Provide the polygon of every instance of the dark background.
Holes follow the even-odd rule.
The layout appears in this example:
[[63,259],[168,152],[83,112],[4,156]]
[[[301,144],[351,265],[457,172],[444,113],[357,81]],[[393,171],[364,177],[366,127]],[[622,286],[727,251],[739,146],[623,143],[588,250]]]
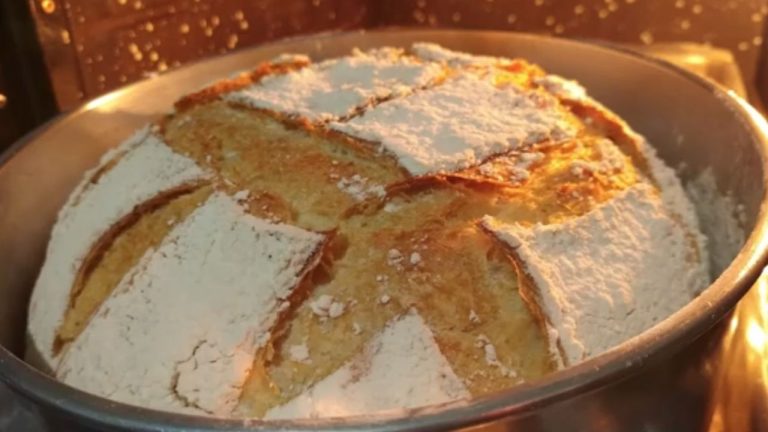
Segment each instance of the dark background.
[[597,38],[630,44],[643,45],[674,41],[687,41],[724,48],[732,53],[741,69],[751,100],[757,103],[762,81],[764,96],[768,100],[768,69],[759,69],[760,61],[768,63],[768,49],[763,41],[766,37],[768,0],[336,0],[0,0],[0,94],[7,96],[6,108],[0,108],[0,150],[25,133],[57,113],[73,109],[85,101],[110,90],[197,59],[223,53],[274,39],[313,32],[391,26],[420,26],[497,29],[543,33],[566,37]]

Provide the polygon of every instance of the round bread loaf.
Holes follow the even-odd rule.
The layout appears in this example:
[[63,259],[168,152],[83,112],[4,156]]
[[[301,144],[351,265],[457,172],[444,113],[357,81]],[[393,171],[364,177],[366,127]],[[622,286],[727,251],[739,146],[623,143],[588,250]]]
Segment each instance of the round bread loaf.
[[446,402],[498,391],[597,355],[642,332],[684,305],[708,284],[707,251],[692,208],[673,172],[657,159],[652,149],[619,118],[590,98],[579,84],[554,76],[523,60],[474,56],[419,42],[408,49],[382,48],[315,63],[301,55],[283,55],[233,79],[221,81],[179,100],[174,111],[104,156],[61,209],[29,309],[29,357],[67,384],[121,402],[170,411],[221,416],[281,418],[346,416]]

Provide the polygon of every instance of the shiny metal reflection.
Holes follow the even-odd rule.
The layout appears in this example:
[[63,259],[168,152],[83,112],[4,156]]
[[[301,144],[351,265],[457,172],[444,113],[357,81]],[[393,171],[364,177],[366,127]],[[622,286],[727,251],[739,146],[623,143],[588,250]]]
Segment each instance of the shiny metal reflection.
[[729,431],[757,431],[768,430],[768,269],[766,269],[753,288],[736,307],[720,346],[714,364],[710,411],[708,415],[708,430],[712,432]]
[[[709,409],[707,415],[707,430],[711,432],[744,431],[768,431],[768,268],[765,268],[755,284],[734,309],[728,323],[727,329],[711,359],[711,383]],[[734,97],[751,117],[756,127],[768,133],[768,122],[763,115],[740,98]]]

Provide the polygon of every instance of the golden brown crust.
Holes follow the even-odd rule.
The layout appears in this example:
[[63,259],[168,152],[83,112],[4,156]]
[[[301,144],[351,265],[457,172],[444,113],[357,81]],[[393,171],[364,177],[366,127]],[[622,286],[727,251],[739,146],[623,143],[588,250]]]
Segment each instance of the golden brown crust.
[[[509,244],[500,239],[495,233],[482,223],[478,222],[477,225],[489,238],[493,239],[497,246],[504,250],[510,262],[513,266],[516,274],[518,289],[521,298],[525,303],[531,315],[537,324],[542,334],[547,334],[548,320],[540,305],[541,301],[539,292],[533,279],[525,268],[524,262],[515,249],[509,246]],[[551,366],[554,370],[557,361],[555,358],[550,358],[551,362]],[[561,351],[560,358],[565,358]]]
[[648,162],[642,150],[642,144],[638,135],[634,134],[626,123],[619,117],[602,106],[590,100],[563,100],[564,105],[568,106],[576,115],[589,123],[605,136],[609,138],[627,155],[631,158],[635,167],[647,178],[654,181]]
[[[162,192],[150,199],[137,205],[127,214],[114,223],[91,247],[78,269],[75,280],[70,292],[69,306],[66,314],[59,328],[52,348],[55,355],[59,354],[65,346],[79,335],[98,307],[115,286],[114,284],[105,292],[100,293],[92,304],[82,306],[78,305],[78,300],[94,270],[101,264],[105,255],[124,234],[150,214],[158,211],[180,197],[191,194],[205,186],[206,182],[202,181],[195,181]],[[133,261],[143,254],[143,250],[137,250]],[[172,224],[165,223],[168,231],[177,221]],[[126,272],[132,265],[123,266]],[[162,234],[153,230],[152,234]]]
[[[315,251],[302,270],[299,282],[285,301],[286,307],[281,310],[275,323],[272,328],[268,341],[256,352],[241,394],[241,398],[250,393],[247,389],[259,388],[261,394],[267,388],[278,394],[278,389],[270,379],[268,370],[282,348],[291,325],[291,319],[296,313],[297,309],[303,305],[312,294],[314,287],[319,284],[326,282],[330,279],[330,269],[332,262],[345,252],[343,239],[340,239],[337,232],[333,231],[327,233],[323,242]],[[260,411],[258,415],[263,415],[264,411]]]
[[185,96],[176,102],[174,106],[177,112],[183,112],[195,106],[211,102],[220,98],[222,94],[239,90],[250,86],[258,82],[266,76],[282,74],[297,70],[310,64],[304,61],[291,61],[293,62],[279,63],[264,62],[258,65],[253,71],[242,74],[232,79],[219,81],[203,89]]
[[200,165],[218,173],[229,191],[248,189],[254,197],[265,193],[280,198],[295,217],[290,222],[304,228],[316,231],[327,231],[336,228],[341,213],[358,201],[339,187],[339,182],[357,176],[365,180],[367,187],[382,186],[403,180],[406,176],[397,161],[385,154],[379,154],[372,147],[350,138],[327,132],[311,125],[288,121],[281,116],[235,106],[225,102],[218,101],[194,107],[184,113],[172,117],[165,125],[164,138],[172,149],[193,159]]

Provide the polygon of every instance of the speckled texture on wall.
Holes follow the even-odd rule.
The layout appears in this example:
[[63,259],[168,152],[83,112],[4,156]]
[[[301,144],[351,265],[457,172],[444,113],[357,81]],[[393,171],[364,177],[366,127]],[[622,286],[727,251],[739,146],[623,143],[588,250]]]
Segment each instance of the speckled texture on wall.
[[148,74],[164,71],[187,62],[267,41],[299,34],[370,26],[367,3],[361,0],[104,0],[32,0],[38,24],[38,33],[42,43],[59,105],[64,110],[106,91],[137,80]]
[[542,33],[565,37],[606,39],[614,42],[649,45],[658,42],[685,41],[711,45],[732,51],[743,72],[749,88],[754,81],[759,52],[763,42],[762,27],[768,13],[768,0],[392,0],[377,10],[380,21],[398,25],[507,30]]
[[136,80],[149,73],[161,72],[190,61],[274,39],[313,32],[382,26],[422,26],[523,31],[582,38],[600,38],[623,43],[648,44],[664,41],[688,41],[710,44],[732,50],[749,82],[754,81],[759,49],[763,42],[762,24],[768,14],[768,0],[47,0],[31,0],[38,23],[38,29],[60,108],[66,109],[106,91]]

